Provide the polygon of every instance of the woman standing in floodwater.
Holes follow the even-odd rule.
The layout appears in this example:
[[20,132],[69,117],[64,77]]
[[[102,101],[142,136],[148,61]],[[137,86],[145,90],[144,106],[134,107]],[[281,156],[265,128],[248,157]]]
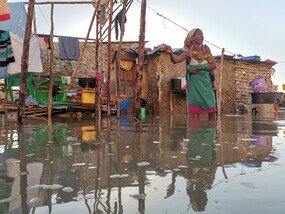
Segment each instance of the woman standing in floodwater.
[[204,37],[203,36],[203,32],[197,28],[192,30],[188,33],[184,43],[185,47],[185,51],[180,55],[174,55],[170,46],[165,46],[164,51],[170,54],[172,63],[178,63],[184,60],[188,61],[187,62],[187,73],[186,73],[188,96],[187,95],[188,103],[188,111],[193,114],[193,119],[198,119],[200,114],[209,114],[209,120],[216,120],[216,103],[212,81],[210,76],[210,72],[216,69],[216,63],[214,59],[208,46],[203,44]]

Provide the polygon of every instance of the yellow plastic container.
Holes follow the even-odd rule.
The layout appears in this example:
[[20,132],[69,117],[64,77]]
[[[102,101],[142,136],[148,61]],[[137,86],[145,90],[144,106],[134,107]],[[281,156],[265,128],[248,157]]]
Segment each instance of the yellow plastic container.
[[282,85],[283,91],[285,91],[285,84]]
[[82,104],[95,104],[95,97],[96,93],[95,89],[83,89],[82,92]]
[[82,136],[82,140],[85,142],[92,142],[90,141],[94,142],[96,139],[96,131],[95,126],[83,126],[82,128],[81,126]]

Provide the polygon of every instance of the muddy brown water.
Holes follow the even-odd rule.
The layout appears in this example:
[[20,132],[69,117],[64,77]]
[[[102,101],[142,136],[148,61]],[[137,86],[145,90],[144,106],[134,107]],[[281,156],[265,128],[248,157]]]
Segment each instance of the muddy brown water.
[[148,116],[141,124],[136,122],[132,118],[124,117],[120,119],[111,118],[111,126],[107,127],[107,118],[102,120],[101,125],[90,119],[56,119],[50,128],[42,121],[31,121],[20,127],[16,125],[15,117],[11,114],[5,119],[4,115],[0,115],[1,126],[0,157],[0,213],[131,213],[166,213],[170,214],[195,212],[224,214],[247,213],[254,214],[261,213],[280,214],[285,212],[285,175],[284,171],[285,159],[285,114],[281,113],[270,118],[255,118],[250,115],[223,115],[218,123],[210,123],[206,121],[189,121],[185,115]]

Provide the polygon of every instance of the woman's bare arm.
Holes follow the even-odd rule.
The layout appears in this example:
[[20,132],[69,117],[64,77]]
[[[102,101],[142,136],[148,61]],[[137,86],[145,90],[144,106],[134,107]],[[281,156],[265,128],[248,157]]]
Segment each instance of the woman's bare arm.
[[173,54],[172,49],[170,46],[166,45],[165,44],[164,50],[165,52],[170,54],[170,58],[172,62],[172,63],[177,64],[175,63],[179,63],[181,62],[187,58],[186,52],[181,53],[183,54],[177,55]]
[[207,46],[205,46],[205,49],[206,53],[210,54],[212,58],[213,59],[211,64],[208,64],[210,65],[206,68],[202,70],[210,71],[215,70],[217,67],[216,62],[214,58],[211,53],[210,48]]

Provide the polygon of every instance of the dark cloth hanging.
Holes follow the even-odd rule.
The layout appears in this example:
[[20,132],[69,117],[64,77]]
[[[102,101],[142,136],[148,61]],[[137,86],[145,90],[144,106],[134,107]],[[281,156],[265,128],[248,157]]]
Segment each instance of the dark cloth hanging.
[[59,39],[59,53],[60,59],[65,60],[77,60],[79,59],[80,51],[79,43],[78,38],[68,37],[60,36]]
[[94,78],[79,78],[79,82],[78,83],[80,87],[85,88],[95,88],[96,86],[96,79]]
[[14,62],[15,62],[15,60],[11,43],[10,35],[8,31],[4,31],[0,30],[0,67],[4,67],[8,66],[9,63]]
[[[118,13],[115,18],[115,32],[116,40],[118,40],[119,28],[119,26],[121,31],[122,29],[121,30],[122,17],[123,13],[123,9],[119,12]],[[125,15],[125,22],[127,21],[127,17]]]
[[50,42],[50,36],[48,35],[46,36],[44,36],[44,41],[46,44],[47,45],[47,49],[51,50],[49,49],[51,49]]

